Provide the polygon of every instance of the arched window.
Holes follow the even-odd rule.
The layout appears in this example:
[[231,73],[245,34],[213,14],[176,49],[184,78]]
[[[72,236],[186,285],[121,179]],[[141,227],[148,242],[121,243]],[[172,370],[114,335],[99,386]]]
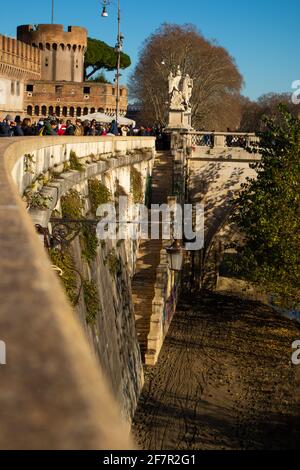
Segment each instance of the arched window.
[[52,46],[53,50],[57,51],[57,45],[55,42]]
[[50,43],[46,43],[46,49],[49,50],[51,49]]
[[98,108],[98,112],[104,113],[104,108]]
[[67,117],[67,108],[65,105],[62,110],[62,115],[65,117]]
[[93,108],[95,107],[91,108],[90,112],[91,114],[95,113],[95,108]]
[[28,105],[27,108],[27,115],[32,116],[33,107],[30,105]]
[[83,111],[83,115],[87,115],[88,113],[88,109],[86,106]]
[[53,106],[49,106],[49,108],[48,112],[49,116],[52,116],[54,112],[54,110]]
[[19,96],[20,96],[20,83],[18,80],[16,83],[16,95]]
[[60,47],[63,52],[65,49],[65,47],[63,43],[62,44],[61,42]]
[[15,82],[13,81],[11,81],[11,95],[14,95],[15,93]]
[[47,112],[47,108],[44,104],[41,109],[41,113],[43,117],[44,115],[46,118]]
[[40,109],[39,106],[36,105],[34,109],[34,112],[35,116],[39,116]]
[[41,43],[39,43],[39,49],[42,50],[43,50],[43,44]]
[[56,116],[58,116],[59,118],[61,111],[61,110],[60,106],[56,106],[55,112]]
[[81,107],[77,107],[76,114],[79,118],[81,115]]
[[75,110],[74,107],[70,107],[70,113],[69,111],[70,117],[74,117]]

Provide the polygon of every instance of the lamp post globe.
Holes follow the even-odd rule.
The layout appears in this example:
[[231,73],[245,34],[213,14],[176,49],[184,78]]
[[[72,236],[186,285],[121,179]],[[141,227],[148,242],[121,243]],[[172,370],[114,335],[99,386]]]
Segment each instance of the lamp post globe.
[[166,249],[168,256],[169,270],[177,272],[181,271],[183,260],[183,249],[180,241],[179,240],[175,240],[170,247],[166,247]]

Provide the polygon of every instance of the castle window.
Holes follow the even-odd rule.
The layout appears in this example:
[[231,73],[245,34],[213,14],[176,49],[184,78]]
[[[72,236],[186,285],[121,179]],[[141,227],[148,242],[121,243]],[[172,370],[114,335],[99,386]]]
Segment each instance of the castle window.
[[67,108],[65,105],[62,110],[62,115],[65,117],[67,117]]
[[42,106],[41,110],[41,114],[44,116],[48,115],[47,114],[47,107],[46,106]]
[[28,105],[27,108],[27,115],[32,116],[32,111],[33,109],[31,105]]
[[48,112],[49,116],[52,116],[54,112],[53,106],[49,106],[49,108]]
[[87,115],[88,113],[88,108],[85,107],[83,111],[83,115]]
[[84,87],[83,89],[83,93],[86,94],[90,94],[90,87]]
[[35,106],[34,110],[34,114],[37,116],[39,116],[39,106]]
[[55,93],[59,95],[63,94],[62,93],[63,87],[62,85],[56,85],[55,88]]
[[70,112],[69,110],[70,117],[74,117],[74,113],[75,113],[74,107],[70,107]]
[[11,84],[11,95],[14,95],[15,93],[15,82],[12,81]]
[[61,110],[60,106],[56,106],[55,112],[57,117],[60,117],[61,111]]
[[29,92],[33,92],[33,85],[31,84],[27,84],[26,87],[26,91]]
[[77,107],[76,114],[77,116],[81,116],[81,107]]

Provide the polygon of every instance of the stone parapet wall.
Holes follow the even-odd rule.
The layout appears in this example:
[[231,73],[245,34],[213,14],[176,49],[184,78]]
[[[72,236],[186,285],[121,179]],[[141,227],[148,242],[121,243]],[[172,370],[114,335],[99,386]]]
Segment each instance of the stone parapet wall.
[[114,138],[76,138],[59,137],[0,139],[0,290],[2,302],[0,308],[0,339],[6,343],[7,364],[0,369],[1,382],[0,393],[1,416],[0,445],[1,449],[131,449],[133,444],[129,436],[128,427],[121,419],[119,409],[109,390],[105,376],[89,346],[82,328],[72,309],[66,299],[56,274],[51,270],[51,266],[24,203],[19,196],[26,186],[23,163],[25,154],[39,155],[34,166],[32,179],[49,168],[52,154],[59,164],[67,158],[66,147],[75,149],[79,156],[85,156],[91,152],[110,151],[126,153],[127,149],[142,147],[154,148],[154,139]]

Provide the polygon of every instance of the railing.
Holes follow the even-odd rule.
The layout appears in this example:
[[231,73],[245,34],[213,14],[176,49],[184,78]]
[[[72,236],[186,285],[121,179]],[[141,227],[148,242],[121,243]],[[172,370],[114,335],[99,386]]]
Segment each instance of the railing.
[[243,148],[250,147],[254,147],[258,145],[260,140],[254,133],[225,132],[212,132],[201,131],[197,132],[190,132],[191,146],[216,147],[221,147],[223,148],[228,147],[232,148],[233,147]]

